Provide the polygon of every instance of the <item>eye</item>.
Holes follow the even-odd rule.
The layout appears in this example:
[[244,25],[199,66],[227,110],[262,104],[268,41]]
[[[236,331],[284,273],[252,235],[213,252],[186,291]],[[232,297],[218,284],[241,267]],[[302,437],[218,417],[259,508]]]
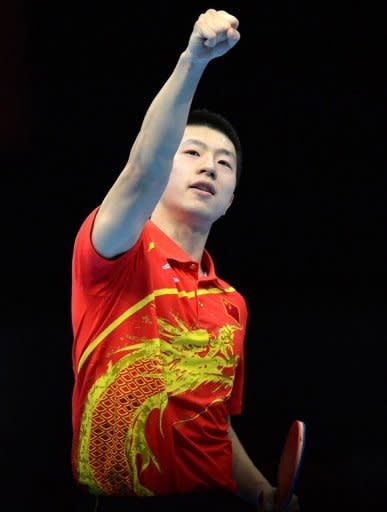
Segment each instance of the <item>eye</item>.
[[188,149],[190,150],[186,150],[185,153],[191,155],[196,156],[200,156],[199,152],[198,151],[193,149]]
[[224,160],[220,160],[218,163],[225,166],[230,167],[228,168],[232,169],[232,167],[230,163],[229,162]]

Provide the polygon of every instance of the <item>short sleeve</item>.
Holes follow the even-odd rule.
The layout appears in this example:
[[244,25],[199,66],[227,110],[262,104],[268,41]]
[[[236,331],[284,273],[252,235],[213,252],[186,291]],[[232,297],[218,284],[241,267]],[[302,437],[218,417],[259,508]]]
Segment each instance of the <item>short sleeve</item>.
[[112,283],[124,268],[128,266],[130,255],[134,253],[139,241],[128,251],[117,258],[111,259],[106,259],[96,251],[93,245],[91,237],[94,223],[99,207],[97,207],[88,215],[81,225],[75,239],[72,260],[72,272],[73,286],[80,286],[86,293],[95,294],[102,294],[107,291]]

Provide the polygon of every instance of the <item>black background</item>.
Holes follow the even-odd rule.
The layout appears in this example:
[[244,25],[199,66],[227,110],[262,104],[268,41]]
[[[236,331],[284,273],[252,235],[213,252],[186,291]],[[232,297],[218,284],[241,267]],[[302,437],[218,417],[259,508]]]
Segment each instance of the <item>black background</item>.
[[295,418],[306,421],[307,441],[297,492],[304,512],[347,510],[385,510],[386,464],[382,446],[386,432],[384,343],[386,318],[384,233],[386,224],[383,123],[385,119],[384,42],[384,14],[369,6],[299,2],[285,3],[233,2],[135,3],[116,1],[110,3],[7,2],[0,24],[2,92],[0,128],[2,191],[2,240],[1,405],[1,510],[71,510],[70,500],[75,491],[70,468],[72,370],[71,366],[70,275],[72,244],[83,217],[100,202],[124,164],[147,107],[172,70],[199,14],[208,8],[225,9],[240,19],[241,40],[231,53],[209,64],[195,95],[194,105],[218,110],[234,122],[244,145],[244,170],[234,203],[227,216],[216,223],[207,242],[220,274],[245,294],[250,312],[246,350],[245,406],[233,424],[252,459],[267,477],[275,482],[278,457],[290,423]]

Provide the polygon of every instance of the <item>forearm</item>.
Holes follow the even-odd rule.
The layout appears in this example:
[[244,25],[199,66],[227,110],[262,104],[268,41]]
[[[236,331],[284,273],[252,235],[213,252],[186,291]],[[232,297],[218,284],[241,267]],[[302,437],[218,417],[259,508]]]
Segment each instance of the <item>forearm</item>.
[[190,107],[199,82],[207,64],[203,62],[197,62],[191,58],[188,51],[183,51],[172,73],[150,105],[145,115],[137,138],[130,155],[129,162],[137,163],[151,175],[153,169],[159,181],[163,174],[168,178],[172,162],[183,135]]
[[238,488],[238,494],[247,501],[256,506],[259,492],[264,488],[272,487],[270,483],[258,469],[248,455],[235,432],[230,423],[229,430],[229,436],[232,442],[233,456],[232,462],[233,476]]
[[[181,54],[172,73],[152,102],[146,113],[138,136],[133,146],[130,154],[127,168],[134,172],[142,184],[146,184],[148,176],[154,178],[153,185],[163,185],[164,181],[168,179],[174,157],[183,136],[191,104],[199,82],[203,73],[209,62],[225,54],[238,42],[240,35],[237,29],[239,22],[235,17],[223,11],[208,9],[205,13],[201,14],[195,23],[186,48]],[[146,180],[140,180],[145,175]]]

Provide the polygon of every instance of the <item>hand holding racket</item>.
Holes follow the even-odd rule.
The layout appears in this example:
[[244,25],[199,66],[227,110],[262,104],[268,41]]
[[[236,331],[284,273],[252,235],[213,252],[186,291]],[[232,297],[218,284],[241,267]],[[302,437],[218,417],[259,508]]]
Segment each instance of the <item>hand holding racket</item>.
[[277,470],[277,487],[266,486],[260,490],[257,501],[257,510],[260,512],[300,512],[300,508],[297,497],[294,493],[300,470],[305,443],[305,436],[306,428],[304,422],[298,420],[294,420],[291,425],[282,449],[281,455]]

